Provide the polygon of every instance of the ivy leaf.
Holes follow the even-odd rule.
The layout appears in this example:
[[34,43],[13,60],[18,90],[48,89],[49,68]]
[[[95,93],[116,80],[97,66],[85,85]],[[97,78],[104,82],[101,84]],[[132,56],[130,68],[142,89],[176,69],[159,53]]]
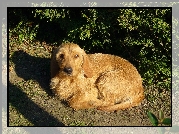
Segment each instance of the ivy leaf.
[[164,118],[162,122],[162,124],[169,125],[171,124],[171,118]]
[[149,118],[149,119],[151,122],[153,126],[158,126],[158,120],[156,116],[152,113],[149,111],[148,110],[147,114]]
[[164,119],[164,114],[160,109],[159,114],[159,119],[162,120]]

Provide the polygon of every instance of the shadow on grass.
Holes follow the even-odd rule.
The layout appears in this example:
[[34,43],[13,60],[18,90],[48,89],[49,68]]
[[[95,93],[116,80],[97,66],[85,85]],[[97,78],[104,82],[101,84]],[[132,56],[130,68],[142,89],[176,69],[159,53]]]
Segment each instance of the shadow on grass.
[[24,53],[21,49],[20,51],[15,51],[12,57],[12,61],[15,65],[15,71],[17,75],[25,80],[36,80],[40,85],[43,90],[45,90],[48,95],[52,95],[49,84],[50,82],[50,59],[46,58],[42,58],[31,56],[25,52]]
[[[47,112],[45,111],[36,104],[29,98],[28,98],[26,94],[22,92],[22,89],[10,83],[9,84],[9,93],[8,95],[9,99],[9,103],[13,106],[29,121],[36,126],[64,126],[64,124],[62,123],[57,119],[51,115]],[[10,126],[9,123],[8,121],[8,126]],[[10,112],[9,110],[8,114]]]

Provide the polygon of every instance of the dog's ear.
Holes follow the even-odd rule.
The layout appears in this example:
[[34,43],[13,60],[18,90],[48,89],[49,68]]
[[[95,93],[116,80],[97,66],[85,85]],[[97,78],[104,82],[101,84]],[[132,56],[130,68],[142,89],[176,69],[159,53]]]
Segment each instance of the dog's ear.
[[51,78],[55,77],[59,70],[59,67],[57,62],[56,59],[57,48],[53,48],[52,53],[50,66],[51,76]]
[[82,65],[85,76],[89,78],[93,77],[93,73],[92,68],[90,63],[89,58],[87,54],[84,54],[83,57],[83,65]]

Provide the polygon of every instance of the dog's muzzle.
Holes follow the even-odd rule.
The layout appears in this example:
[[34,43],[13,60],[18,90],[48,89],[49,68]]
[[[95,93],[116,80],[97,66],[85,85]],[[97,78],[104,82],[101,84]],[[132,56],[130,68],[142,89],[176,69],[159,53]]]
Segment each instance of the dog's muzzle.
[[71,67],[66,67],[62,70],[69,75],[72,74],[73,70]]

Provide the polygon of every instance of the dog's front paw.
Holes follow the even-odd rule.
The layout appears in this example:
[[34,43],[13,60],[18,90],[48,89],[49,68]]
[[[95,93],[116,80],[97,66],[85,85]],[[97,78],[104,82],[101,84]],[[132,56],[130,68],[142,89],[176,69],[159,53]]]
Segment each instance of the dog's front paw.
[[53,89],[54,89],[59,82],[59,79],[55,78],[52,78],[50,84],[50,88]]
[[98,107],[97,106],[97,110],[106,111],[106,107],[102,106]]
[[107,112],[112,112],[116,111],[112,109],[108,106],[101,106],[96,109],[99,110]]

